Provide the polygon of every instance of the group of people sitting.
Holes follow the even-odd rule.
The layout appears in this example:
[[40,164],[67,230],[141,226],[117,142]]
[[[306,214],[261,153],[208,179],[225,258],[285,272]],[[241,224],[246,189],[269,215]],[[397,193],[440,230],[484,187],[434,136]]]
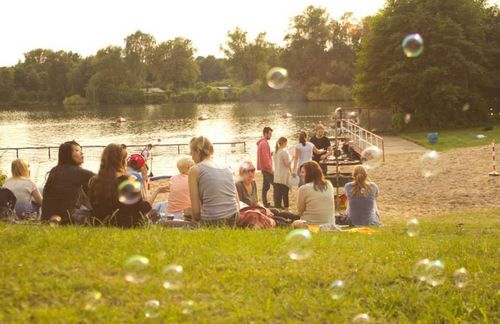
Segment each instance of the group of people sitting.
[[[326,179],[318,162],[311,160],[299,162],[298,175],[293,171],[291,159],[286,149],[287,139],[282,137],[278,140],[274,154],[274,192],[275,202],[284,201],[284,209],[278,203],[273,210],[259,202],[255,177],[256,169],[251,161],[242,162],[239,170],[240,180],[235,183],[231,169],[214,162],[214,146],[207,137],[201,136],[192,138],[189,145],[192,159],[182,158],[177,163],[179,174],[171,178],[168,184],[159,186],[148,194],[143,177],[144,162],[134,154],[129,156],[126,146],[118,144],[110,144],[104,148],[98,174],[83,168],[84,156],[80,145],[74,141],[66,142],[60,145],[57,165],[48,172],[42,195],[37,187],[29,178],[29,165],[19,158],[12,162],[12,177],[7,180],[4,187],[12,192],[16,199],[15,212],[20,219],[26,213],[37,213],[41,206],[41,221],[49,221],[56,216],[61,225],[80,223],[125,227],[135,227],[145,223],[162,221],[163,224],[176,226],[180,223],[196,226],[239,226],[250,223],[243,219],[252,208],[260,208],[266,210],[263,217],[274,217],[292,221],[294,227],[306,227],[310,225],[335,225],[335,204],[332,184]],[[353,172],[354,181],[344,186],[350,203],[347,213],[352,226],[379,225],[380,221],[375,201],[378,191],[377,186],[368,179],[365,169],[358,165]],[[298,189],[296,215],[289,211],[288,192],[291,185],[289,180],[298,176],[303,184]],[[122,184],[139,181],[141,189],[133,199],[122,199]],[[154,203],[160,193],[169,193],[166,201]],[[160,219],[163,213],[181,216],[171,220]]]

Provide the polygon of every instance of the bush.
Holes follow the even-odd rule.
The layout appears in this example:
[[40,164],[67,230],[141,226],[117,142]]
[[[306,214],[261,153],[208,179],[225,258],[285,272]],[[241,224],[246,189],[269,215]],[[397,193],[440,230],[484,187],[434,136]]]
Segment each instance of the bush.
[[312,88],[312,90],[307,93],[307,99],[310,101],[347,101],[351,100],[351,89],[345,86],[340,86],[336,84],[328,84],[322,83],[320,86]]
[[215,88],[211,88],[208,93],[208,101],[211,102],[220,102],[224,100],[224,95],[223,91],[220,90]]
[[65,106],[69,106],[84,105],[88,104],[88,100],[85,98],[81,97],[81,96],[76,94],[69,97],[66,97],[63,102],[64,107]]
[[0,186],[4,186],[3,185],[5,182],[7,177],[0,169]]
[[146,103],[151,104],[159,104],[168,102],[168,95],[165,93],[152,93],[150,94],[145,94],[144,97]]
[[393,113],[391,117],[391,127],[392,131],[396,133],[400,133],[405,127],[405,125],[403,113]]
[[195,90],[191,89],[186,89],[184,90],[183,90],[178,94],[172,96],[173,101],[176,102],[184,103],[187,102],[195,102],[197,97],[197,93]]

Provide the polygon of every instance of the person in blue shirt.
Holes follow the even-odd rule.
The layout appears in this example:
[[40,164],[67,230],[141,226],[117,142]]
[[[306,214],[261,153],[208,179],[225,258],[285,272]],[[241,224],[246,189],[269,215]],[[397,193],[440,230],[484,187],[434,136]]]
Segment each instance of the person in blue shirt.
[[351,226],[369,226],[373,225],[377,226],[382,225],[376,201],[379,191],[378,186],[373,182],[369,180],[366,170],[363,166],[359,165],[354,168],[353,173],[353,181],[348,183],[344,186],[348,201],[347,215],[348,221]]

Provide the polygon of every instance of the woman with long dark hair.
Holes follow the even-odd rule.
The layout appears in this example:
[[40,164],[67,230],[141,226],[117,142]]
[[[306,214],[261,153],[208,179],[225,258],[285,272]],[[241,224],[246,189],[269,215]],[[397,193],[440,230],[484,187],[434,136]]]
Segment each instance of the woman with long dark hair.
[[312,225],[335,224],[335,210],[333,188],[332,184],[326,180],[318,163],[314,161],[308,161],[303,164],[300,169],[301,175],[305,184],[299,188],[298,192],[297,203],[298,214],[302,217],[300,220],[294,222],[294,227],[304,227],[308,225]]
[[376,202],[379,190],[377,185],[369,179],[366,170],[363,166],[359,165],[354,168],[352,175],[353,175],[353,181],[345,184],[344,188],[348,199],[347,217],[350,225],[354,226],[358,226],[381,225],[380,217]]
[[169,186],[159,187],[147,201],[143,200],[139,182],[135,178],[130,176],[126,171],[126,167],[127,151],[120,144],[109,144],[104,150],[102,154],[99,173],[90,180],[89,189],[89,198],[92,209],[93,223],[96,225],[101,224],[122,227],[134,227],[147,222],[150,218],[151,205],[157,197],[158,193],[167,192]]
[[75,141],[69,141],[60,145],[58,155],[58,164],[49,171],[43,191],[42,220],[47,221],[54,217],[60,218],[60,225],[70,224],[72,222],[71,217],[72,214],[86,204],[86,195],[88,191],[88,182],[94,173],[81,167],[84,161],[84,156],[80,145]]

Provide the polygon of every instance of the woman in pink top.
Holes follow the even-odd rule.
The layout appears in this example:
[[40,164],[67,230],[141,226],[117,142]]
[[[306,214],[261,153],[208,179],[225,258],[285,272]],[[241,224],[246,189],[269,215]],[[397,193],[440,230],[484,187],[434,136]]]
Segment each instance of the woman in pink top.
[[177,167],[180,173],[170,178],[170,192],[168,196],[167,211],[172,214],[177,213],[183,212],[187,209],[191,209],[191,204],[189,188],[188,183],[188,173],[190,169],[194,164],[193,160],[186,158],[182,158],[177,161]]

